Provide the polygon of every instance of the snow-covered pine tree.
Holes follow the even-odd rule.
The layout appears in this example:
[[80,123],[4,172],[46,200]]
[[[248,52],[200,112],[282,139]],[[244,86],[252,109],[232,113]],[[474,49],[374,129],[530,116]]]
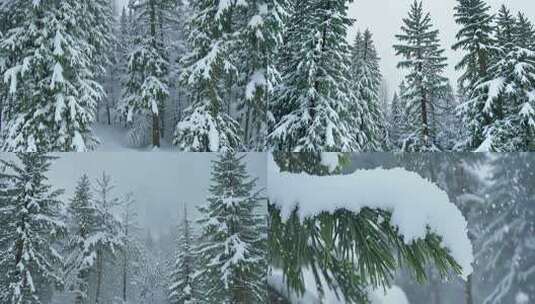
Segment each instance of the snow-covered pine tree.
[[87,151],[95,147],[97,140],[90,129],[94,118],[96,105],[103,95],[102,87],[96,82],[92,66],[93,62],[87,51],[90,46],[85,33],[90,30],[82,26],[83,17],[80,13],[82,3],[74,0],[58,1],[32,1],[14,0],[7,3],[17,23],[6,32],[0,44],[0,53],[10,53],[3,76],[7,84],[6,91],[13,103],[6,119],[7,123],[2,133],[2,150],[13,151]]
[[172,304],[191,304],[196,303],[196,296],[193,292],[196,290],[195,281],[196,263],[196,258],[193,252],[194,240],[187,213],[187,207],[184,205],[184,217],[179,226],[176,245],[177,247],[174,263],[172,263],[172,269],[170,277],[169,294],[169,302]]
[[205,205],[199,208],[202,217],[197,221],[201,227],[200,243],[195,250],[199,263],[199,273],[198,277],[204,289],[204,301],[208,303],[256,303],[265,302],[267,297],[267,268],[266,257],[267,253],[266,242],[267,236],[266,215],[261,194],[256,188],[256,180],[251,178],[247,172],[244,156],[239,156],[232,152],[225,152],[213,164],[210,192]]
[[275,91],[273,101],[270,106],[275,123],[268,135],[269,146],[276,150],[285,151],[355,151],[363,149],[357,139],[363,137],[361,129],[351,127],[356,124],[363,112],[363,107],[356,98],[351,89],[350,70],[350,50],[346,39],[347,29],[353,22],[347,15],[348,0],[335,0],[323,1],[315,0],[304,2],[295,0],[292,19],[289,23],[293,28],[288,29],[288,39],[286,47],[292,55],[285,59],[289,59],[282,72],[282,81]]
[[458,81],[459,88],[466,94],[467,100],[460,107],[460,114],[464,123],[469,130],[467,139],[464,144],[464,149],[477,149],[485,140],[485,135],[486,129],[493,119],[493,114],[489,108],[493,107],[488,104],[484,94],[477,90],[478,84],[482,78],[488,77],[489,69],[496,51],[496,42],[493,36],[495,29],[493,22],[494,17],[489,12],[491,7],[483,0],[458,0],[454,14],[456,23],[461,27],[456,36],[457,42],[452,46],[453,50],[459,50],[465,53],[462,59],[455,67],[458,70],[464,70]]
[[407,104],[406,97],[407,87],[403,79],[399,86],[399,94],[397,91],[394,97],[398,98],[393,100],[390,106],[390,119],[389,123],[390,129],[389,133],[391,138],[391,142],[393,145],[395,151],[401,151],[408,132]]
[[[450,256],[448,250],[440,247],[440,236],[432,235],[416,244],[406,245],[403,241],[403,236],[389,226],[391,215],[387,210],[368,209],[355,213],[344,209],[340,209],[332,213],[325,212],[303,219],[297,210],[290,215],[287,220],[283,220],[280,209],[275,205],[269,203],[270,229],[269,247],[271,265],[283,271],[288,288],[298,294],[304,291],[303,269],[308,267],[313,273],[319,297],[321,298],[327,287],[336,293],[342,302],[353,303],[368,303],[367,294],[369,290],[390,284],[394,274],[402,265],[410,270],[413,278],[422,283],[427,280],[426,265],[433,264],[441,276],[447,276],[451,271],[459,273],[460,268]],[[302,172],[312,175],[334,175],[341,174],[338,169],[333,172],[326,169],[324,164],[316,162],[314,153],[293,153],[300,161],[290,166],[280,154],[275,152],[274,156],[281,171]],[[423,154],[411,154],[418,156]]]
[[402,34],[396,35],[400,43],[393,46],[397,54],[402,56],[403,60],[398,63],[398,67],[410,70],[405,77],[407,83],[407,91],[403,97],[408,102],[406,107],[409,133],[404,140],[403,150],[415,152],[441,150],[436,141],[436,130],[432,128],[432,119],[436,111],[436,96],[445,89],[448,80],[442,75],[446,66],[446,59],[443,54],[445,50],[440,47],[438,35],[439,31],[434,29],[429,12],[424,12],[422,1],[415,0],[412,4],[407,18],[403,19]]
[[359,118],[355,121],[357,124],[351,127],[361,130],[357,139],[364,151],[381,151],[385,146],[385,116],[379,104],[379,96],[381,87],[382,77],[379,66],[379,58],[372,38],[372,34],[369,29],[365,29],[364,33],[358,32],[352,49],[351,64],[351,81],[353,85],[352,89],[355,93],[357,100],[361,101],[364,107]]
[[244,126],[244,142],[249,149],[261,151],[266,147],[267,125],[267,108],[268,100],[271,96],[274,86],[278,81],[279,76],[276,68],[277,48],[281,43],[280,33],[283,27],[283,7],[280,0],[270,0],[254,1],[248,0],[246,17],[240,24],[242,39],[245,47],[239,54],[242,65],[240,70],[244,75],[244,89],[237,108],[242,112],[242,119]]
[[85,304],[89,296],[90,273],[94,270],[97,247],[99,244],[98,210],[94,204],[91,189],[91,184],[88,176],[84,174],[77,183],[75,191],[70,203],[67,207],[68,228],[69,232],[65,248],[65,267],[67,290],[75,294],[75,304]]
[[5,303],[16,303],[33,304],[48,303],[41,295],[48,294],[49,290],[62,285],[61,271],[63,259],[58,252],[58,241],[65,230],[65,225],[61,220],[62,202],[58,199],[64,190],[56,190],[47,183],[47,173],[55,157],[42,153],[16,153],[17,160],[0,160],[1,164],[7,168],[6,172],[0,174],[0,178],[8,183],[9,189],[0,191],[1,210],[2,236],[0,258],[5,285],[1,287],[0,299]]
[[[165,43],[162,39],[163,35],[160,25],[167,21],[161,20],[170,11],[172,0],[137,0],[131,2],[130,8],[133,12],[136,27],[135,31],[136,35],[133,42],[134,46],[128,58],[128,76],[124,87],[123,106],[128,123],[141,125],[141,132],[147,132],[142,124],[150,124],[151,135],[150,144],[156,148],[160,148],[161,130],[161,121],[160,117],[162,108],[169,94],[168,89],[168,56]],[[132,131],[136,132],[140,129],[132,126]]]
[[471,115],[478,105],[482,106],[482,112],[487,118],[484,125],[478,125],[482,128],[484,141],[477,147],[477,151],[496,151],[501,152],[524,151],[535,151],[535,142],[533,138],[535,131],[535,84],[535,51],[529,49],[529,34],[521,39],[517,38],[518,33],[524,32],[506,8],[502,6],[497,21],[497,40],[496,47],[497,58],[491,62],[486,75],[477,82],[471,96],[471,100],[464,104],[462,108],[466,117],[476,117]]
[[96,245],[96,253],[95,270],[96,274],[95,293],[95,304],[102,303],[102,287],[104,266],[108,259],[112,258],[115,259],[118,253],[123,249],[124,243],[123,244],[124,237],[122,233],[120,221],[113,215],[113,210],[119,206],[120,200],[116,197],[112,196],[112,192],[114,188],[110,176],[103,172],[101,177],[95,181],[95,198],[94,203],[97,210],[97,230],[94,237]]
[[[231,115],[231,110],[230,90],[240,77],[239,68],[236,62],[236,51],[243,47],[236,28],[233,23],[236,16],[233,15],[235,11],[243,11],[248,5],[247,1],[227,1],[201,0],[190,3],[193,15],[188,25],[188,44],[190,51],[182,60],[183,72],[181,76],[182,83],[188,87],[190,92],[190,105],[185,111],[183,120],[177,124],[174,137],[174,144],[184,151],[203,152],[229,151],[239,149],[243,143],[243,138],[239,123]],[[228,108],[224,108],[225,103]]]
[[529,300],[535,298],[535,290],[532,283],[535,278],[535,252],[534,248],[535,240],[535,208],[533,203],[534,189],[531,185],[535,182],[535,176],[533,168],[535,161],[532,155],[528,153],[502,154],[493,159],[492,177],[493,183],[488,193],[493,203],[489,204],[484,216],[488,219],[490,224],[485,225],[482,236],[478,240],[480,250],[479,257],[483,272],[493,288],[483,300],[483,304],[514,303],[517,295],[521,293],[527,295]]
[[123,244],[121,252],[121,297],[122,303],[126,304],[136,298],[137,293],[135,289],[141,268],[140,264],[142,253],[142,246],[139,240],[139,233],[141,230],[138,224],[137,219],[138,215],[135,209],[135,201],[132,193],[127,193],[120,202],[120,206],[122,210],[121,218],[122,242]]
[[437,131],[436,139],[438,144],[442,149],[444,151],[448,151],[457,150],[458,143],[461,138],[460,125],[461,127],[461,121],[458,116],[456,110],[458,106],[458,103],[454,94],[453,89],[450,83],[447,83],[445,89],[436,96],[436,108],[435,117],[433,117],[433,124]]
[[526,49],[535,50],[535,29],[533,25],[525,15],[524,13],[518,12],[516,20],[514,36],[514,43],[518,46]]

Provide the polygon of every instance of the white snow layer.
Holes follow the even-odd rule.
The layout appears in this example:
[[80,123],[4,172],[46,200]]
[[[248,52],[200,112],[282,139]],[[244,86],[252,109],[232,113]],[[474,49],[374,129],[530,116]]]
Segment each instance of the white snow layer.
[[370,293],[369,298],[372,304],[409,304],[407,297],[403,290],[397,286],[393,286],[385,291],[382,289],[377,289]]
[[472,273],[473,251],[471,243],[467,235],[467,222],[457,207],[449,201],[448,195],[437,186],[416,173],[397,168],[388,170],[380,168],[371,170],[359,170],[350,175],[318,176],[304,174],[281,173],[270,156],[268,172],[268,195],[271,201],[281,209],[283,218],[288,218],[298,205],[298,214],[302,219],[324,212],[333,212],[340,209],[346,209],[357,213],[364,208],[388,210],[392,213],[391,223],[399,229],[400,234],[404,236],[404,241],[409,244],[418,239],[424,239],[429,230],[442,237],[442,245],[449,250],[451,255],[462,268],[462,277],[465,278]]

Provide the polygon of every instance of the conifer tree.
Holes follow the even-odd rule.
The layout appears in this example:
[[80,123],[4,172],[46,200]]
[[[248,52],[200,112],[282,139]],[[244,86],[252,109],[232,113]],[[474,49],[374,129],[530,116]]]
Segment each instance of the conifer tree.
[[433,129],[432,120],[436,110],[436,97],[446,86],[446,78],[442,75],[446,66],[446,59],[443,55],[444,49],[440,49],[440,42],[438,36],[439,30],[435,30],[429,13],[424,12],[422,2],[415,0],[411,6],[408,17],[403,19],[402,34],[396,35],[400,43],[394,46],[397,55],[403,56],[403,60],[398,63],[399,68],[409,69],[409,73],[405,77],[408,88],[405,96],[407,103],[408,133],[402,148],[407,151],[428,151],[439,150],[436,140],[436,129]]
[[18,0],[7,3],[17,23],[5,33],[0,45],[1,53],[9,53],[10,57],[3,76],[8,84],[3,92],[12,100],[6,126],[2,133],[3,150],[14,151],[85,151],[93,149],[98,141],[92,133],[91,124],[94,119],[96,105],[104,94],[100,85],[95,81],[96,76],[93,70],[93,61],[89,50],[93,50],[87,38],[84,20],[85,14],[78,14],[83,10],[82,3],[73,0],[61,1],[22,1]]
[[87,175],[83,174],[78,182],[72,200],[67,208],[69,236],[66,243],[66,274],[68,284],[67,287],[75,296],[75,304],[85,304],[88,297],[90,274],[94,269],[96,257],[96,251],[98,244],[97,232],[99,231],[98,222],[98,210],[94,204],[91,189],[91,184]]
[[112,196],[112,192],[114,188],[110,176],[103,172],[101,177],[95,181],[95,199],[94,203],[97,209],[97,227],[95,244],[96,242],[95,271],[96,275],[95,300],[96,304],[102,303],[102,286],[104,270],[104,264],[109,257],[114,257],[123,249],[124,243],[123,244],[124,237],[121,231],[121,224],[112,211],[119,206],[120,200],[116,197]]
[[0,258],[5,284],[0,288],[4,291],[1,295],[3,303],[17,303],[34,304],[47,303],[39,296],[52,288],[59,287],[63,284],[60,272],[64,260],[57,251],[58,241],[64,232],[66,226],[61,220],[61,213],[62,202],[58,199],[64,190],[55,190],[47,182],[47,176],[53,157],[43,153],[16,153],[17,161],[0,160],[1,164],[7,168],[6,172],[1,174],[0,179],[8,181],[9,189],[2,191],[0,201],[3,202],[1,212],[2,234]]
[[496,52],[496,42],[493,36],[495,29],[493,22],[494,17],[489,13],[490,7],[484,0],[458,0],[455,10],[455,21],[461,27],[456,36],[457,42],[452,46],[453,50],[464,51],[465,54],[459,63],[454,67],[458,70],[464,70],[458,81],[458,85],[466,94],[468,100],[462,104],[460,114],[469,131],[465,149],[476,149],[485,141],[487,128],[491,123],[494,118],[494,114],[491,108],[499,107],[499,105],[490,105],[487,101],[486,95],[484,90],[478,90],[478,83],[484,78],[489,77],[489,70]]
[[[358,214],[342,208],[332,213],[325,212],[302,218],[297,209],[286,220],[282,217],[280,209],[275,205],[269,203],[270,227],[269,249],[270,248],[270,265],[283,270],[288,288],[298,294],[304,293],[305,283],[303,277],[303,268],[309,268],[313,274],[320,300],[327,288],[339,296],[340,301],[348,303],[368,303],[368,290],[390,285],[394,273],[402,265],[410,269],[411,273],[418,282],[427,281],[426,265],[434,265],[441,276],[445,276],[451,271],[458,274],[460,267],[449,255],[448,250],[440,247],[440,237],[432,234],[424,239],[410,245],[403,244],[403,236],[390,226],[391,214],[386,210],[364,208]],[[313,153],[300,153],[296,157],[302,161],[287,167],[286,157],[279,155],[284,153],[275,153],[274,158],[282,171],[299,172],[320,176],[341,174],[339,170],[328,171],[323,164],[317,163]],[[307,202],[297,202],[303,205]]]
[[239,123],[230,115],[230,111],[225,111],[224,106],[226,102],[230,107],[229,92],[229,83],[235,83],[240,75],[236,61],[235,50],[240,48],[239,41],[236,37],[238,33],[233,25],[233,11],[240,11],[248,5],[246,1],[233,2],[227,1],[220,3],[210,0],[202,0],[191,3],[193,15],[188,26],[189,33],[188,40],[190,51],[182,60],[183,72],[181,76],[182,83],[190,88],[191,94],[191,104],[185,112],[185,117],[176,127],[174,138],[174,142],[181,150],[197,152],[209,152],[226,151],[239,149],[243,142],[243,138]]
[[139,240],[139,236],[140,228],[137,221],[138,215],[135,209],[135,201],[132,193],[127,193],[120,202],[120,206],[122,210],[121,215],[121,234],[122,238],[121,263],[121,298],[124,304],[135,298],[136,293],[135,289],[141,268],[139,264],[141,259],[142,251],[142,247]]
[[177,242],[177,250],[172,272],[170,277],[171,283],[169,287],[169,302],[172,304],[191,304],[195,303],[196,296],[194,293],[196,289],[195,282],[195,274],[196,270],[195,265],[195,257],[193,253],[194,237],[192,233],[186,207],[184,207],[184,217],[178,231]]
[[312,1],[294,1],[293,16],[289,24],[295,28],[288,28],[287,48],[290,56],[282,60],[288,60],[282,72],[282,81],[275,91],[273,101],[270,106],[274,122],[268,136],[269,146],[278,151],[357,151],[363,149],[357,138],[365,137],[359,128],[353,128],[362,118],[364,109],[351,90],[350,71],[350,50],[346,40],[347,28],[352,25],[352,20],[347,17],[347,0],[335,0],[323,1],[316,0]]
[[204,291],[204,301],[212,303],[251,303],[264,302],[267,297],[266,284],[267,280],[266,247],[267,229],[265,221],[266,214],[262,210],[263,201],[256,189],[256,180],[249,178],[243,158],[231,152],[222,154],[213,164],[212,180],[206,205],[199,208],[202,217],[197,221],[201,227],[201,242],[196,249],[199,260],[199,275]]
[[497,58],[491,62],[486,75],[477,82],[477,86],[472,92],[471,99],[463,105],[463,113],[467,119],[473,117],[474,105],[478,104],[482,106],[482,112],[487,118],[484,125],[478,123],[483,141],[476,147],[478,151],[496,151],[500,152],[523,151],[530,151],[535,150],[535,143],[532,138],[535,131],[535,97],[533,93],[535,89],[535,52],[525,47],[525,41],[529,41],[529,36],[519,40],[515,36],[522,32],[514,18],[504,6],[500,11],[497,21],[497,37],[496,50]]
[[242,110],[242,119],[244,123],[244,141],[249,150],[263,151],[266,145],[267,127],[267,112],[268,100],[272,97],[273,89],[279,78],[276,66],[277,48],[281,41],[280,33],[283,27],[283,0],[270,0],[254,1],[248,0],[247,16],[243,22],[242,38],[245,47],[239,56],[243,65],[241,69],[245,75],[245,86],[243,90],[243,102],[238,103],[238,109]]
[[[151,134],[150,144],[156,148],[160,148],[161,130],[161,122],[160,117],[163,106],[169,94],[168,87],[168,56],[165,43],[162,39],[163,35],[162,29],[159,25],[165,22],[162,18],[167,15],[170,5],[170,0],[139,0],[131,3],[136,25],[134,42],[135,46],[128,57],[128,75],[125,85],[125,90],[123,103],[127,121],[132,124],[141,124],[142,131],[146,131],[142,123],[150,125]],[[131,128],[134,132],[139,129]]]
[[351,66],[353,89],[358,100],[362,102],[364,109],[361,114],[361,116],[353,127],[362,131],[357,139],[361,144],[364,151],[380,151],[385,145],[383,137],[385,133],[385,119],[383,111],[380,107],[379,100],[379,96],[382,77],[379,66],[379,59],[372,37],[371,30],[367,29],[362,33],[358,32],[352,50],[352,62]]

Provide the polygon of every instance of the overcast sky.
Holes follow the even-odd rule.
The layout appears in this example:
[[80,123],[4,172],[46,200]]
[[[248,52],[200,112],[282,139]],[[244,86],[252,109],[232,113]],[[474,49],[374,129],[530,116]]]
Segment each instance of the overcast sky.
[[[400,33],[400,28],[402,24],[402,18],[406,17],[413,0],[356,0],[350,7],[350,17],[357,19],[353,29],[349,33],[351,43],[358,29],[363,30],[370,27],[381,58],[381,65],[382,71],[391,92],[396,89],[403,78],[403,74],[395,67],[400,58],[396,57],[392,45],[396,43],[395,35]],[[459,73],[454,68],[463,54],[451,50],[451,46],[455,43],[455,36],[459,28],[454,21],[453,9],[457,2],[456,0],[423,0],[424,8],[430,12],[435,27],[439,29],[442,45],[446,50],[446,55],[449,59],[447,72],[446,76],[450,78],[451,82],[455,86]],[[535,0],[487,0],[494,10],[498,9],[501,4],[505,4],[516,13],[520,9],[535,23]]]
[[[210,182],[211,160],[215,159],[216,154],[205,153],[108,153],[70,153],[60,154],[60,158],[54,162],[49,175],[50,181],[54,186],[66,189],[65,199],[69,199],[81,174],[87,173],[92,181],[101,176],[103,171],[110,175],[116,187],[114,195],[119,196],[131,191],[137,203],[141,224],[145,227],[149,227],[155,235],[175,227],[178,216],[182,213],[184,203],[188,204],[190,212],[195,216],[195,206],[204,202]],[[246,158],[249,172],[251,176],[260,178],[257,185],[264,188],[266,183],[265,164],[265,154],[259,153],[249,153]]]

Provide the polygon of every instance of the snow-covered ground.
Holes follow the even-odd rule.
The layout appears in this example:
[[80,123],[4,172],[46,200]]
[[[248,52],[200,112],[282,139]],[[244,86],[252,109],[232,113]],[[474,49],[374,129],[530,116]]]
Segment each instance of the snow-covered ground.
[[93,125],[93,129],[96,135],[99,139],[101,143],[99,147],[95,150],[98,152],[132,152],[136,151],[139,152],[160,151],[164,152],[177,151],[177,148],[164,139],[161,139],[161,147],[155,151],[152,146],[142,147],[135,147],[128,142],[128,131],[127,129],[111,125],[97,123]]

